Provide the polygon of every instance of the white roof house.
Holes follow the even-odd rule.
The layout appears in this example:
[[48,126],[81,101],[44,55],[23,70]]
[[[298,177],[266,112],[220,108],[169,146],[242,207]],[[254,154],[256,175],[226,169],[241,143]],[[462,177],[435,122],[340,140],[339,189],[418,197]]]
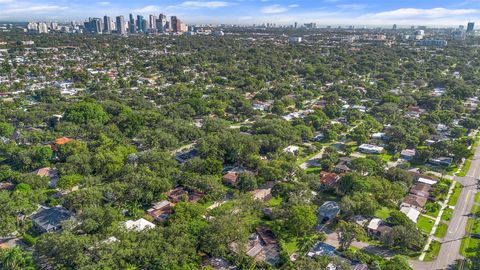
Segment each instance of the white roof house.
[[299,147],[297,146],[292,145],[290,146],[289,146],[282,150],[284,151],[284,152],[292,154],[296,154],[299,150]]
[[135,221],[131,220],[126,221],[125,224],[126,229],[129,230],[142,231],[146,229],[151,229],[156,227],[155,224],[152,223],[142,218],[139,219]]
[[404,207],[401,207],[400,211],[403,213],[411,220],[415,223],[417,223],[418,218],[420,214],[420,211],[411,207],[407,207],[403,206]]
[[377,230],[379,226],[383,223],[383,220],[382,220],[378,218],[373,218],[369,223],[367,227],[368,229]]
[[363,144],[358,147],[358,151],[371,154],[372,153],[377,153],[375,154],[381,153],[384,149],[384,148],[379,146],[368,144]]
[[418,180],[418,182],[424,183],[430,185],[435,185],[433,184],[437,183],[437,181],[425,178],[420,177]]

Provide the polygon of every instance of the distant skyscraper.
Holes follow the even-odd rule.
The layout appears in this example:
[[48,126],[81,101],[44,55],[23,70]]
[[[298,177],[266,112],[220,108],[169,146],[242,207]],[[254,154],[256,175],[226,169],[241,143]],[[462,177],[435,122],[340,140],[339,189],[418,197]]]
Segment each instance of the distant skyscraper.
[[41,23],[38,24],[38,32],[41,33],[48,33],[48,27],[46,23],[41,22]]
[[395,23],[393,26],[393,30],[396,30],[397,29],[397,25]]
[[88,32],[98,34],[98,33],[102,33],[102,20],[99,18],[90,18],[89,21],[84,23],[85,29]]
[[143,23],[144,21],[143,16],[139,15],[137,15],[137,30],[138,32],[142,32],[143,30]]
[[135,21],[133,14],[129,14],[129,27],[128,25],[129,31],[130,33],[134,33],[136,32],[136,28]]
[[104,16],[103,27],[104,27],[103,30],[104,33],[111,33],[111,20],[109,16]]
[[172,32],[176,33],[180,32],[181,26],[181,21],[175,16],[171,16],[171,22],[170,27]]
[[159,32],[164,32],[166,27],[166,16],[164,14],[160,14],[158,19],[156,19],[156,30]]
[[116,19],[116,23],[117,33],[121,35],[125,35],[126,33],[125,25],[125,21],[123,16],[117,16]]
[[298,28],[298,22],[295,22],[294,24],[294,28]]
[[467,30],[465,31],[470,32],[472,32],[473,31],[475,27],[475,23],[473,22],[469,22],[467,26]]
[[148,26],[149,29],[156,29],[156,17],[153,15],[149,15],[149,19]]

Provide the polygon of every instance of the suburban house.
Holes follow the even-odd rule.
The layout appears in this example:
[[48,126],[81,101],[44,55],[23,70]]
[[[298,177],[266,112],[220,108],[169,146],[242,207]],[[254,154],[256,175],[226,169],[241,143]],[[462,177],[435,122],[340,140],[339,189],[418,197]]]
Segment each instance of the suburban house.
[[340,156],[339,161],[334,168],[334,171],[338,173],[347,173],[351,171],[351,169],[349,166],[352,160],[351,158],[347,157],[341,157]]
[[433,187],[429,184],[424,183],[420,182],[416,182],[410,189],[410,193],[414,195],[420,196],[428,199],[430,196],[430,191],[432,188]]
[[261,187],[251,192],[252,195],[254,199],[262,201],[267,201],[271,199],[272,197],[271,190],[272,192],[272,188],[274,185],[276,183],[272,181],[267,183]]
[[367,230],[368,234],[372,237],[379,238],[389,233],[392,229],[393,228],[389,226],[389,224],[382,220],[378,218],[373,218],[369,223],[367,226]]
[[407,195],[402,203],[401,202],[401,207],[411,207],[419,211],[422,211],[427,201],[427,198],[411,194],[410,194],[408,195]]
[[453,162],[453,158],[449,157],[439,157],[437,158],[433,158],[429,159],[429,163],[430,163],[437,166],[449,167],[451,166]]
[[416,154],[416,150],[414,149],[403,149],[400,154],[400,158],[401,158],[408,161],[412,160],[415,156]]
[[363,144],[358,147],[357,151],[368,154],[380,154],[382,151],[383,153],[384,148],[379,146],[368,144]]
[[222,179],[224,183],[234,187],[236,185],[238,178],[238,174],[235,172],[229,172],[224,175],[223,175]]
[[[254,258],[258,262],[266,262],[275,265],[279,262],[280,256],[279,258],[280,251],[277,239],[273,233],[270,229],[264,226],[259,226],[261,227],[257,227],[254,233],[250,235],[246,248],[246,255]],[[238,252],[238,243],[234,242],[229,245],[233,252]]]
[[57,206],[49,208],[50,207],[41,206],[39,210],[35,213],[30,216],[30,217],[35,228],[42,232],[56,232],[60,230],[63,222],[69,220],[73,219],[73,215],[65,208],[61,206]]
[[321,173],[320,171],[320,177],[321,187],[324,188],[324,189],[333,187],[340,179],[341,178],[338,174],[331,172],[322,171]]
[[46,168],[41,168],[35,171],[35,175],[42,177],[46,177],[50,178],[49,185],[49,187],[54,188],[55,188],[59,179],[58,171],[56,168],[44,167]]
[[162,222],[166,220],[173,212],[173,206],[175,205],[167,200],[165,200],[155,204],[149,209],[147,210],[147,214],[152,217],[155,221]]
[[340,212],[340,207],[337,202],[331,201],[327,201],[320,206],[317,211],[317,220],[318,224],[325,224],[333,219],[337,217]]
[[411,220],[415,223],[417,223],[418,218],[420,214],[420,211],[414,208],[410,207],[408,207],[404,206],[400,208],[400,211],[403,213]]
[[175,160],[181,164],[183,164],[189,160],[192,159],[198,155],[198,150],[196,149],[190,149],[190,150],[176,154],[175,159]]
[[51,143],[50,144],[51,149],[55,152],[58,152],[58,146],[67,144],[68,143],[74,140],[66,137],[56,138],[55,142]]
[[427,175],[421,174],[416,172],[410,171],[410,172],[414,178],[414,180],[418,182],[423,183],[430,185],[433,185],[438,182],[438,179],[435,177],[434,177]]
[[169,198],[171,202],[175,203],[183,201],[186,201],[194,203],[198,202],[204,195],[203,193],[197,191],[193,191],[187,190],[182,187],[178,187],[166,193],[167,197]]
[[351,221],[357,224],[362,227],[366,227],[367,223],[368,225],[369,220],[366,218],[360,215],[356,215],[352,217],[351,216],[350,221]]
[[156,227],[155,224],[152,223],[142,218],[139,219],[134,221],[132,220],[126,220],[124,224],[126,229],[129,230],[142,231],[147,229],[151,229]]
[[289,146],[282,150],[284,151],[284,152],[295,155],[298,154],[299,150],[299,147],[294,145],[290,145],[292,146]]

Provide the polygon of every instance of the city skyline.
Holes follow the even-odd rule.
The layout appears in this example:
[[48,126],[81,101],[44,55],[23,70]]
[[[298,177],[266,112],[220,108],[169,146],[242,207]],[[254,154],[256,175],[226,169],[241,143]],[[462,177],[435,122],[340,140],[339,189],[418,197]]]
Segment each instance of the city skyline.
[[184,18],[185,22],[191,24],[209,23],[242,24],[259,24],[267,22],[282,24],[313,22],[322,25],[332,24],[337,25],[389,25],[394,23],[400,25],[420,24],[425,25],[452,26],[463,24],[467,21],[476,21],[480,19],[480,0],[468,0],[461,2],[441,0],[437,1],[424,1],[420,3],[409,0],[400,3],[384,2],[373,0],[354,1],[346,0],[326,0],[320,1],[296,0],[262,0],[256,1],[248,0],[202,1],[151,1],[145,0],[132,2],[122,1],[70,1],[58,0],[33,2],[28,0],[0,0],[0,21],[82,21],[89,17],[101,17],[107,15],[113,18],[120,15],[127,17],[130,12],[146,17],[151,14],[167,13]]

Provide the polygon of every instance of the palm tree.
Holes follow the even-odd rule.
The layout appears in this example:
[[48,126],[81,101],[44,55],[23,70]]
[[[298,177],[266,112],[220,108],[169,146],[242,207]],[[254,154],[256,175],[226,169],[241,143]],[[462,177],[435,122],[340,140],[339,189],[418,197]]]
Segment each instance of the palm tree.
[[1,254],[1,258],[2,269],[15,270],[19,269],[23,269],[24,262],[24,258],[22,250],[18,247],[14,247],[5,251]]

